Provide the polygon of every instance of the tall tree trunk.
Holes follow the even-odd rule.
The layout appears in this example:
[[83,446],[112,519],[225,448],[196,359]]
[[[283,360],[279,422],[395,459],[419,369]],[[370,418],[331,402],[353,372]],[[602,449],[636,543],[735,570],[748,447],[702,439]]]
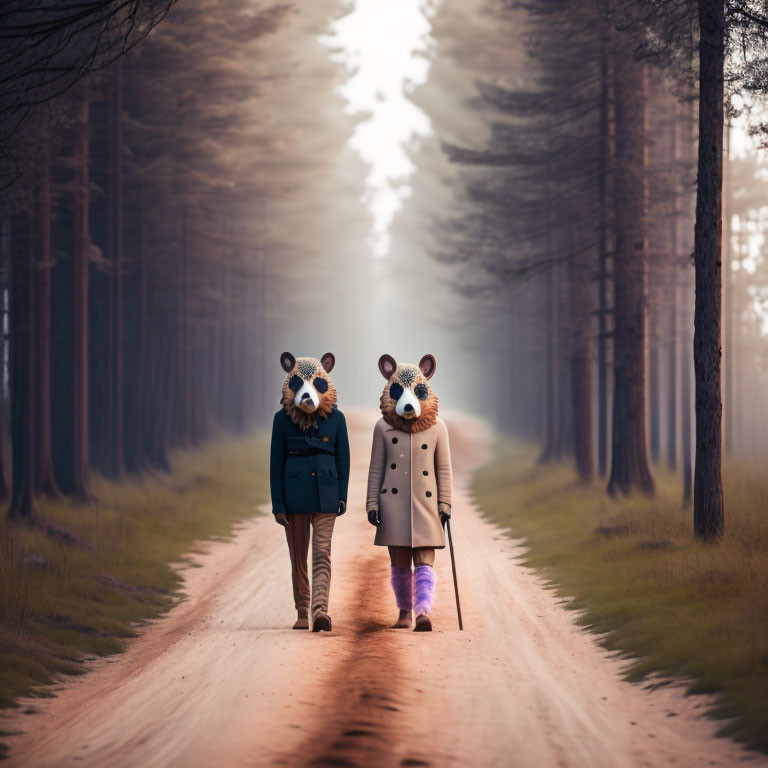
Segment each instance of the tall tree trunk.
[[39,155],[35,175],[35,208],[34,212],[35,248],[35,308],[34,339],[35,373],[34,383],[36,403],[35,412],[35,488],[50,496],[55,496],[59,494],[55,479],[52,457],[51,419],[52,415],[51,388],[51,276],[53,267],[51,253],[51,208],[50,145],[44,141]]
[[709,539],[720,537],[724,527],[724,505],[721,471],[722,427],[721,374],[720,364],[721,344],[721,279],[723,116],[723,97],[725,17],[723,0],[698,0],[698,12],[700,33],[699,54],[699,139],[694,259],[695,266],[694,365],[696,388],[696,452],[694,482],[694,531],[700,538]]
[[571,255],[569,262],[569,293],[570,305],[569,309],[570,355],[570,383],[573,431],[573,447],[576,470],[581,481],[588,482],[593,478],[594,470],[593,429],[592,418],[592,350],[591,346],[592,330],[593,289],[591,284],[589,267],[581,255]]
[[112,267],[110,304],[109,311],[109,330],[108,347],[109,353],[107,407],[111,434],[106,437],[110,447],[110,471],[118,477],[124,470],[124,320],[124,294],[123,223],[124,219],[123,202],[123,172],[122,149],[123,142],[122,97],[122,62],[119,58],[115,64],[113,88],[110,101],[108,118],[109,132],[108,144],[109,150],[108,241],[109,260]]
[[[649,447],[652,464],[658,464],[661,458],[663,385],[662,378],[662,366],[665,325],[664,301],[667,295],[666,288],[669,254],[668,229],[660,226],[649,226],[645,233],[648,256],[648,298],[647,302],[648,334],[648,419]],[[668,214],[670,205],[664,183],[665,179],[664,169],[668,162],[667,147],[664,141],[668,120],[668,95],[661,71],[651,68],[647,73],[647,136],[654,138],[647,140],[648,194],[647,221],[663,221]]]
[[682,185],[683,214],[682,218],[684,238],[681,244],[686,257],[683,262],[680,277],[681,308],[680,313],[681,345],[681,442],[683,482],[683,507],[691,505],[693,490],[692,405],[693,378],[692,373],[693,343],[692,332],[693,328],[692,309],[694,300],[693,291],[693,273],[690,257],[692,251],[691,236],[695,220],[693,200],[693,183],[688,184],[688,174],[692,176],[696,161],[695,132],[695,104],[692,100],[686,111],[682,110],[682,125],[684,129],[682,150],[684,154],[685,181]]
[[643,66],[622,50],[614,58],[615,86],[616,159],[615,166],[616,245],[614,259],[614,382],[611,472],[607,492],[628,494],[635,489],[648,494],[654,493],[654,486],[648,465],[646,433],[645,388],[647,254],[645,236],[647,196],[646,161],[646,74]]
[[732,456],[734,448],[734,388],[733,384],[734,360],[734,327],[735,321],[732,260],[731,241],[731,218],[733,194],[730,167],[730,141],[731,129],[729,124],[726,129],[726,144],[723,162],[723,187],[724,185],[722,236],[722,255],[724,290],[724,321],[725,339],[723,353],[723,363],[725,368],[724,399],[725,453]]
[[683,270],[681,292],[682,296],[680,321],[682,329],[681,342],[682,351],[681,364],[681,438],[683,481],[683,506],[689,506],[692,500],[693,482],[692,419],[692,401],[691,394],[693,389],[691,352],[692,344],[692,335],[690,331],[692,324],[691,305],[693,301],[691,279],[688,273],[690,268],[686,265]]
[[[733,359],[735,387],[732,415],[734,420],[734,430],[740,441],[744,438],[744,415],[748,411],[745,404],[747,395],[744,384],[744,327],[740,313],[735,313],[734,320],[737,324],[734,329],[734,346],[732,351]],[[743,307],[749,302],[750,298],[745,292],[745,285],[742,279],[743,269],[740,268],[731,275],[736,306]],[[741,267],[743,255],[745,255],[743,242],[744,232],[743,221],[740,225],[735,245],[735,256]]]
[[[13,261],[13,242],[12,217],[0,218],[0,328],[11,329],[8,303],[3,298],[10,295],[11,285],[10,279]],[[8,404],[5,394],[5,388],[0,385],[0,499],[7,499],[9,490],[5,475],[6,460],[4,446],[4,437],[7,433],[8,415]],[[0,375],[4,381],[10,381],[10,373],[7,367],[9,344],[8,333],[1,333],[0,338]]]
[[653,296],[649,303],[650,326],[648,362],[648,391],[649,411],[648,415],[650,454],[652,463],[656,463],[660,460],[661,444],[661,352],[660,345],[661,333],[660,329],[661,301],[661,287],[657,282],[658,278],[655,273],[659,265],[658,260],[654,260],[654,274],[651,291]]
[[[256,382],[253,395],[257,412],[257,420],[260,425],[266,424],[268,416],[267,405],[263,398],[257,396],[257,393],[264,391],[267,385],[268,358],[267,354],[269,347],[268,322],[269,270],[269,262],[266,254],[262,253],[259,256],[257,283],[257,344],[255,348]],[[530,339],[522,339],[530,349]]]
[[90,199],[89,180],[89,97],[87,86],[84,84],[78,119],[75,154],[76,172],[74,196],[73,279],[73,388],[72,411],[73,444],[72,467],[72,491],[75,496],[84,497],[88,495],[88,476],[89,462],[88,439],[89,394],[88,379],[88,290],[90,241],[89,212]]
[[10,321],[10,374],[12,469],[12,494],[9,516],[14,519],[32,520],[36,517],[33,502],[35,409],[34,310],[34,247],[31,216],[26,212],[15,215],[13,220],[12,245]]
[[[569,307],[568,284],[565,265],[558,264],[554,268],[558,273],[558,288],[556,304],[557,358],[557,418],[555,451],[554,458],[559,461],[572,457],[574,442],[574,430],[572,400],[571,395],[570,340],[569,332],[570,320],[568,316]],[[567,254],[566,246],[560,245],[560,253]]]
[[151,299],[149,239],[149,215],[145,190],[139,189],[139,239],[138,254],[140,274],[139,298],[139,339],[137,357],[139,364],[136,387],[137,391],[135,399],[136,409],[134,415],[137,438],[136,460],[137,466],[142,467],[151,459],[149,417],[150,407],[150,377],[152,357],[150,347],[150,303]]
[[[668,332],[667,357],[667,444],[666,452],[667,468],[673,473],[677,468],[677,459],[678,413],[677,409],[678,387],[678,322],[678,308],[679,300],[678,281],[679,261],[680,257],[678,231],[680,215],[680,206],[678,196],[677,178],[673,176],[672,194],[672,214],[669,220],[669,234],[668,238],[669,252],[666,268],[667,286],[666,304]],[[669,99],[671,118],[668,122],[669,141],[668,148],[668,164],[676,173],[679,166],[677,133],[678,129],[676,102]]]
[[597,349],[598,387],[597,397],[598,417],[598,470],[601,477],[606,476],[608,461],[608,318],[610,310],[608,306],[608,180],[611,137],[609,111],[610,98],[609,87],[609,59],[607,49],[607,40],[604,35],[601,44],[600,136],[600,154],[598,178],[599,214],[598,275],[598,326]]
[[177,257],[177,266],[175,274],[176,284],[176,316],[177,338],[176,350],[177,360],[177,372],[176,377],[178,388],[174,395],[177,411],[172,438],[175,444],[189,447],[191,440],[192,405],[191,384],[191,371],[190,356],[191,352],[189,294],[190,287],[189,250],[189,217],[188,202],[181,201],[179,211],[179,223]]
[[544,437],[545,441],[539,459],[539,463],[545,463],[553,458],[556,450],[557,432],[557,412],[558,396],[557,377],[557,276],[555,268],[551,267],[546,276],[545,297],[545,344],[546,378],[544,390],[544,419],[546,430]]
[[677,228],[677,210],[670,221],[670,239],[672,263],[671,267],[667,269],[668,279],[666,302],[668,331],[667,360],[667,443],[666,449],[667,467],[673,473],[677,468],[677,440],[678,428],[677,399],[678,387],[677,372],[678,350],[678,332],[677,317],[679,309],[678,274],[679,266],[677,265],[678,253]]

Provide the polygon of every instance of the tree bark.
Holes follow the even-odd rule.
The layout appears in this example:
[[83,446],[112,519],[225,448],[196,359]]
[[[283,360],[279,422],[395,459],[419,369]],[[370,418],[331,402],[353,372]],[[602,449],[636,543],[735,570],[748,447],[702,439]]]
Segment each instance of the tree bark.
[[725,337],[723,353],[723,362],[725,369],[723,415],[725,430],[725,455],[732,455],[734,448],[734,387],[733,383],[734,359],[734,330],[735,320],[733,282],[730,217],[731,217],[733,193],[730,169],[730,124],[726,129],[726,144],[723,162],[723,193],[722,254],[724,293],[724,325]]
[[607,490],[612,495],[617,493],[628,494],[635,490],[652,495],[654,488],[647,457],[645,391],[647,256],[645,233],[647,196],[646,159],[646,69],[622,50],[614,57],[616,150],[615,172],[616,242],[614,261],[614,385],[611,471]]
[[[677,456],[678,414],[677,410],[678,384],[677,366],[678,362],[678,308],[679,302],[678,279],[679,244],[678,231],[680,212],[677,196],[677,190],[674,186],[672,215],[669,221],[669,263],[666,270],[668,294],[666,298],[666,307],[668,315],[667,378],[667,445],[666,449],[667,467],[672,473],[677,470]],[[677,120],[673,119],[669,122],[669,163],[672,168],[678,168],[677,133]],[[671,104],[673,116],[675,106]]]
[[[572,399],[570,355],[570,327],[571,321],[569,315],[570,308],[569,289],[565,265],[558,264],[554,268],[558,273],[558,287],[556,303],[557,363],[557,390],[558,396],[556,406],[557,419],[555,451],[554,457],[558,462],[571,458],[573,453],[574,439],[574,429]],[[561,252],[566,253],[561,243]]]
[[660,300],[661,286],[656,283],[656,277],[650,282],[653,287],[649,313],[650,317],[649,350],[648,359],[648,393],[649,409],[648,414],[650,453],[651,460],[654,464],[659,462],[661,449],[661,369],[660,362],[661,358],[660,341],[661,334],[660,329],[661,302]]
[[135,399],[136,409],[134,415],[137,434],[135,463],[139,467],[143,467],[151,460],[149,418],[150,389],[149,380],[152,356],[150,346],[150,294],[151,288],[150,277],[149,234],[148,207],[145,192],[142,188],[139,192],[139,236],[138,255],[140,275],[139,294],[139,338],[137,356],[139,368],[136,385],[137,391]]
[[557,433],[557,415],[558,391],[557,382],[558,376],[557,367],[557,276],[555,268],[551,267],[546,276],[545,301],[545,339],[546,379],[544,389],[544,420],[546,431],[544,437],[544,444],[539,459],[539,463],[545,463],[553,459],[556,451]]
[[[693,389],[692,360],[693,342],[692,335],[693,277],[690,259],[686,257],[680,275],[681,308],[680,313],[681,339],[681,442],[683,482],[683,507],[691,505],[693,491],[692,426],[692,393]],[[695,119],[695,105],[692,101],[688,109],[688,113],[683,115],[684,136],[683,147],[686,169],[695,167],[696,155],[694,131]],[[684,206],[683,220],[685,236],[683,245],[689,257],[691,253],[690,234],[694,228],[695,217],[692,203],[686,194],[689,190],[688,184],[684,183],[682,187]]]
[[109,354],[107,406],[111,434],[107,437],[110,447],[110,472],[117,477],[123,473],[125,464],[124,453],[125,438],[124,431],[124,304],[123,173],[122,150],[123,143],[122,96],[122,62],[119,58],[114,66],[115,74],[109,109],[109,188],[108,211],[108,250],[112,271],[109,319],[109,335],[108,344]]
[[598,417],[598,470],[601,478],[606,476],[608,461],[608,266],[608,180],[611,136],[610,131],[609,106],[610,102],[609,85],[609,60],[607,50],[607,42],[604,38],[601,47],[600,137],[600,155],[598,176],[599,220],[598,265],[598,326],[597,349],[598,387],[597,397]]
[[[12,241],[13,234],[12,225],[12,218],[0,219],[0,277],[0,292],[5,292],[10,297],[13,246]],[[6,457],[2,439],[0,439],[0,499],[7,499],[9,490],[5,475]],[[8,404],[3,387],[0,387],[0,436],[7,435]],[[11,328],[8,302],[2,301],[0,305],[0,327],[7,329]],[[9,333],[2,333],[0,337],[0,360],[5,361],[9,350]],[[6,372],[4,362],[0,368]],[[10,376],[10,371],[5,374]]]
[[88,495],[88,476],[89,462],[88,439],[89,416],[88,347],[88,301],[90,237],[89,216],[90,195],[89,184],[89,97],[87,86],[84,86],[79,109],[75,154],[76,169],[74,200],[73,277],[73,388],[72,413],[73,445],[72,466],[72,494],[83,498]]
[[694,366],[696,389],[696,452],[694,478],[694,533],[704,539],[714,539],[722,534],[724,526],[724,505],[721,471],[722,436],[721,365],[721,280],[723,117],[723,96],[725,17],[723,0],[698,0],[698,12],[700,33],[699,54],[699,138],[694,260],[695,267]]
[[187,201],[181,201],[179,209],[179,222],[177,253],[177,262],[175,274],[176,284],[175,294],[177,339],[176,343],[177,367],[176,379],[178,388],[174,397],[177,411],[173,426],[173,443],[186,447],[191,444],[192,408],[191,373],[191,347],[189,293],[190,289],[189,209]]
[[594,304],[589,266],[580,255],[572,255],[569,261],[569,280],[570,382],[573,434],[573,448],[576,471],[582,483],[592,481],[594,473],[594,465],[592,401],[592,311]]
[[[677,435],[678,431],[677,396],[678,383],[677,374],[678,347],[677,336],[678,332],[677,319],[679,300],[679,295],[677,281],[677,266],[669,270],[669,284],[667,288],[667,298],[668,328],[669,337],[667,347],[667,444],[666,448],[667,468],[673,473],[677,468]],[[673,246],[672,254],[677,258],[677,239],[673,236],[672,240]],[[673,229],[676,228],[676,216],[671,225]]]
[[51,275],[53,267],[51,252],[51,206],[50,151],[49,143],[45,142],[41,148],[35,175],[35,197],[34,220],[35,244],[35,308],[34,339],[35,373],[34,383],[36,403],[35,412],[35,488],[50,496],[58,496],[59,492],[55,478],[52,457],[51,417],[52,413],[51,389]]
[[13,217],[10,313],[10,382],[12,466],[12,494],[9,512],[11,518],[33,521],[36,516],[33,500],[34,470],[35,399],[34,320],[34,243],[32,233],[32,217],[24,211]]

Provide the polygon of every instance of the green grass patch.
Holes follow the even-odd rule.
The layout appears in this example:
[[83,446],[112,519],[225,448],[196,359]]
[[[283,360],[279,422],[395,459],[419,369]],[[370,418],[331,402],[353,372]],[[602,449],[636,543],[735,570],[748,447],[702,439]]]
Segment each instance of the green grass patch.
[[656,470],[656,498],[608,498],[601,483],[581,485],[571,467],[564,465],[537,466],[533,449],[503,441],[498,444],[493,461],[475,474],[472,490],[484,514],[517,537],[524,537],[529,547],[524,563],[542,572],[569,606],[582,612],[578,623],[600,634],[600,643],[629,660],[627,677],[638,682],[653,674],[684,680],[690,693],[705,692],[718,694],[709,714],[723,720],[720,734],[733,737],[753,748],[768,752],[768,475],[737,464],[725,467],[726,534],[718,544],[703,544],[692,536],[692,510],[682,508],[680,479]]
[[234,522],[257,514],[257,506],[267,500],[266,442],[261,436],[219,439],[198,451],[176,453],[169,474],[156,473],[112,482],[96,476],[92,483],[92,499],[87,503],[39,500],[40,520],[72,533],[79,541],[66,541],[60,536],[50,536],[42,528],[0,520],[0,706],[9,707],[22,695],[50,695],[44,686],[58,673],[74,675],[84,672],[83,659],[119,653],[140,623],[158,616],[179,600],[180,576],[170,564],[180,562],[197,540],[229,537]]

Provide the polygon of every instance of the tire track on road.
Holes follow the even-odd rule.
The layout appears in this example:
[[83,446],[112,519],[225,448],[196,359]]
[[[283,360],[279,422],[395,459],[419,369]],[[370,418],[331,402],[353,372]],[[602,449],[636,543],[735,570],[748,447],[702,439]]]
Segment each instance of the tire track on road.
[[387,589],[389,574],[389,561],[374,553],[360,565],[358,586],[354,593],[354,606],[358,614],[343,657],[328,676],[329,698],[325,701],[318,701],[317,706],[324,711],[309,736],[290,754],[276,762],[280,765],[314,768],[358,768],[394,766],[430,766],[429,760],[407,751],[409,712],[415,694],[400,659],[402,651],[398,638],[412,630],[393,630],[385,620],[393,610]]

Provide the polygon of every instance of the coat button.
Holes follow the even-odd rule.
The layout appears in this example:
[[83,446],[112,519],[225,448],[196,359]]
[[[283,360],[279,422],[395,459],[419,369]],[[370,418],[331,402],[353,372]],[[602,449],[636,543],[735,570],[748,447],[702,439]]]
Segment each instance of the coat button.
[[427,470],[423,470],[423,473],[421,473],[425,476],[429,476],[427,475],[429,474]]
[[396,469],[396,465],[397,464],[393,463],[390,465],[392,470]]
[[433,495],[432,494],[431,491],[426,491],[426,497],[429,498]]
[[385,488],[381,490],[382,495],[383,494],[387,492],[387,489]]
[[398,493],[398,489],[397,488],[393,488],[392,491],[393,494],[397,494]]
[[425,443],[426,444],[422,444],[421,448],[425,450],[428,448],[427,444]]
[[397,444],[398,440],[397,436],[392,438],[392,443],[395,444]]

